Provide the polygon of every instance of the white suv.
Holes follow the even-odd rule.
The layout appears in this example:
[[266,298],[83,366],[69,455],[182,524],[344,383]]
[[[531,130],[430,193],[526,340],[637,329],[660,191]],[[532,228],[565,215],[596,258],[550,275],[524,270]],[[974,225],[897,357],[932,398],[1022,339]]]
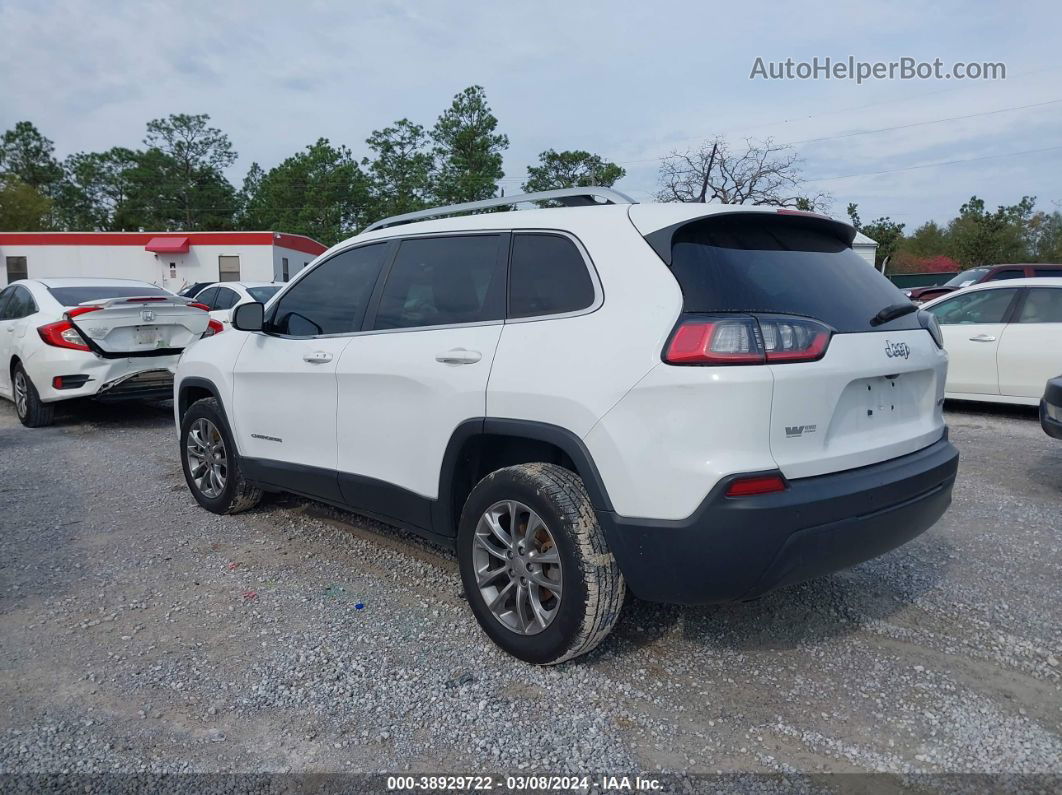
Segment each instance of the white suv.
[[[949,506],[958,458],[941,417],[947,360],[935,322],[850,249],[853,228],[824,216],[765,207],[634,203],[616,191],[588,188],[513,197],[388,218],[324,254],[268,303],[237,307],[231,331],[197,343],[184,352],[175,375],[175,408],[185,475],[194,496],[208,510],[227,514],[254,506],[264,491],[290,491],[385,520],[456,547],[467,598],[482,628],[501,647],[528,663],[559,663],[595,648],[617,621],[627,588],[642,599],[693,604],[745,599],[882,554],[928,529]],[[566,206],[457,216],[453,213],[524,201]]]

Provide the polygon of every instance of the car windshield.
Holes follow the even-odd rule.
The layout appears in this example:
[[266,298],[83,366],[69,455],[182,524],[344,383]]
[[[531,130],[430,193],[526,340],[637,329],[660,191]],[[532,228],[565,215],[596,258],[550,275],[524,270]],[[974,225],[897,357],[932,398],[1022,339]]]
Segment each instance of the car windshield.
[[149,285],[116,286],[104,285],[87,285],[74,287],[48,287],[50,293],[63,307],[72,307],[87,302],[120,297],[162,296],[173,295],[165,290]]
[[255,301],[264,304],[274,295],[279,291],[280,286],[262,286],[260,287],[253,287],[247,288],[248,292]]
[[974,268],[962,271],[946,282],[943,286],[957,287],[964,284],[975,282],[988,273],[989,268]]

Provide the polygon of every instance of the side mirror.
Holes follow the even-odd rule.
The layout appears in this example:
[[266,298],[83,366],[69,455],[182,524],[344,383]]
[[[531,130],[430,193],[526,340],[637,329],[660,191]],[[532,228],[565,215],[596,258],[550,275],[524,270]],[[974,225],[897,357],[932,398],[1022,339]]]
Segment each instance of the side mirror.
[[264,304],[256,302],[252,302],[243,304],[235,308],[232,314],[232,326],[239,330],[254,332],[263,330],[264,321]]

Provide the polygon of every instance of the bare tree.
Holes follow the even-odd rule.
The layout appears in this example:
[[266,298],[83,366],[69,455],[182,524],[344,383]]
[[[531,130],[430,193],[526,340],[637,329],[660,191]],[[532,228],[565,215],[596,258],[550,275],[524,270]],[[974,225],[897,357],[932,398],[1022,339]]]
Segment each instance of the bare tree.
[[674,151],[662,160],[659,174],[660,188],[657,199],[666,202],[700,202],[717,201],[734,204],[756,204],[813,209],[826,205],[830,199],[827,193],[808,195],[800,190],[803,181],[800,170],[800,157],[790,145],[776,143],[770,138],[760,142],[745,138],[743,153],[732,153],[724,136],[716,136],[707,140],[696,149],[683,152]]

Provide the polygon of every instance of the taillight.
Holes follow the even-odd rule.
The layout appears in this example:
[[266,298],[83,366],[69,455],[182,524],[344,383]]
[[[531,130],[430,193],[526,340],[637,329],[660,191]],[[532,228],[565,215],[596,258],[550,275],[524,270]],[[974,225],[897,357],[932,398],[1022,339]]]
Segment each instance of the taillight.
[[784,479],[778,474],[738,477],[730,483],[725,493],[727,497],[751,496],[784,491],[786,487]]
[[741,315],[729,317],[695,317],[682,320],[672,335],[663,358],[669,364],[698,365],[720,365],[807,362],[819,359],[826,353],[833,330],[821,323],[806,318],[772,315]]
[[210,309],[207,305],[196,302],[191,303],[187,305],[204,311],[210,311]]
[[202,334],[201,339],[209,337],[222,332],[224,328],[223,324],[216,320],[212,319],[208,321],[208,326],[205,332]]
[[69,310],[64,314],[67,319],[75,317],[94,311],[98,311],[102,308],[98,306],[86,306],[84,307],[77,307]]
[[90,349],[82,337],[69,321],[65,320],[41,326],[37,329],[41,338],[46,344],[56,347],[84,351],[89,351]]

